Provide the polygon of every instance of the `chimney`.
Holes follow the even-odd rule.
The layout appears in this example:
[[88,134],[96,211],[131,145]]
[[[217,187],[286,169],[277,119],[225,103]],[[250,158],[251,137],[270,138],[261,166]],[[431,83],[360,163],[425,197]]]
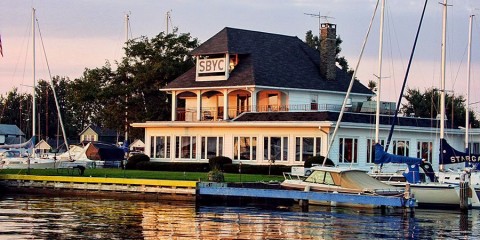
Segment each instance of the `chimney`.
[[323,76],[328,80],[335,80],[336,76],[336,65],[335,61],[336,55],[336,24],[322,23],[320,31],[320,71]]

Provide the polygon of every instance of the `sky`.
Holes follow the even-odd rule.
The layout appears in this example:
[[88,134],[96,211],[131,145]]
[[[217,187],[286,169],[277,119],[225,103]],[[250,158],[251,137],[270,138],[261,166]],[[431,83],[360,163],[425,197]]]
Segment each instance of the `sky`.
[[[145,36],[151,38],[167,30],[166,13],[170,11],[169,29],[176,26],[180,33],[189,33],[201,42],[206,41],[225,27],[229,27],[294,36],[304,40],[306,31],[311,30],[318,35],[319,19],[308,14],[321,14],[321,21],[337,24],[337,33],[343,41],[341,55],[347,59],[352,69],[358,64],[357,78],[367,86],[368,80],[375,80],[378,75],[379,18],[380,10],[377,11],[362,59],[359,61],[360,53],[377,0],[243,0],[239,1],[209,0],[137,0],[77,0],[73,1],[55,0],[0,0],[3,12],[0,16],[0,32],[4,56],[0,58],[0,94],[4,94],[15,87],[24,92],[30,91],[33,84],[33,69],[31,22],[32,8],[36,8],[36,16],[43,40],[46,56],[43,52],[37,27],[36,42],[36,79],[49,79],[46,60],[53,76],[65,76],[72,80],[81,77],[84,70],[104,66],[107,60],[112,64],[123,57],[122,48],[126,39],[125,14],[130,16],[130,38]],[[471,108],[480,114],[480,96],[480,85],[480,0],[449,0],[447,27],[447,59],[446,90],[457,95],[466,95],[469,16],[476,13],[473,26],[471,86],[470,96]],[[424,0],[386,0],[385,17],[381,100],[386,101],[397,101],[423,7]],[[416,88],[422,91],[433,87],[440,88],[442,7],[437,1],[429,1],[407,83],[407,88]]]

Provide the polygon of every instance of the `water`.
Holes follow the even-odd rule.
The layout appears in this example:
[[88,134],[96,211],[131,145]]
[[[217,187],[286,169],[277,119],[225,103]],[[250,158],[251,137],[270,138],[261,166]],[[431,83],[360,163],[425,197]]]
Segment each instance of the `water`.
[[381,238],[400,239],[480,239],[480,210],[472,210],[466,214],[461,214],[457,211],[416,209],[414,218],[400,211],[391,211],[385,214],[375,210],[317,207],[311,207],[308,213],[301,212],[297,207],[285,208],[265,208],[257,206],[197,206],[193,204],[180,202],[151,202],[85,198],[47,197],[36,195],[12,195],[6,194],[0,197],[0,239],[377,239]]

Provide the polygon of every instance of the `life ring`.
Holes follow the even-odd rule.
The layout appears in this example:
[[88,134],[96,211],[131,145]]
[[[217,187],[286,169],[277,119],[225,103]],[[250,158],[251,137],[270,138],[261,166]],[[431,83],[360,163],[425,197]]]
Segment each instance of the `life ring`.
[[312,170],[309,169],[305,171],[305,176],[310,176],[312,174]]

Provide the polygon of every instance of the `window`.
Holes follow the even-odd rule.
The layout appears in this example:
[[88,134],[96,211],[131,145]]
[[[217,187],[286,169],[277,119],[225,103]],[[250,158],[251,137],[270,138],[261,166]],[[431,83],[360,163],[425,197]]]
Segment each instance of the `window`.
[[322,184],[335,185],[335,184],[332,177],[330,172],[321,171],[317,170],[318,171],[314,171],[305,181],[307,182],[318,183]]
[[357,163],[357,151],[358,139],[350,138],[339,138],[339,163]]
[[216,156],[222,156],[223,154],[223,137],[202,137],[201,139],[202,143],[201,152],[201,159],[209,159]]
[[[375,157],[375,140],[373,139],[367,139],[367,163],[374,163]],[[383,146],[385,145],[385,141],[384,140],[380,140],[380,144]]]
[[257,160],[256,156],[257,138],[255,137],[234,137],[234,160]]
[[433,150],[432,152],[433,147],[433,143],[431,142],[418,142],[417,145],[417,158],[425,159],[427,161],[431,163],[432,163],[433,155]]
[[288,161],[288,137],[264,137],[264,161],[273,160],[284,161]]
[[296,137],[296,147],[295,151],[296,151],[295,161],[303,161],[303,162],[310,157],[320,155],[321,145],[321,138],[319,137]]
[[278,94],[268,94],[268,111],[278,111]]
[[480,154],[480,143],[478,142],[472,142],[474,143],[469,143],[469,150],[471,154]]
[[170,158],[170,136],[157,136],[156,139],[156,145],[155,143],[156,149],[156,153],[154,157],[159,158]]
[[84,135],[84,141],[95,141],[95,135]]
[[398,140],[394,140],[396,141],[393,141],[393,154],[401,156],[409,156],[409,141]]
[[196,137],[194,136],[177,136],[176,139],[176,151],[175,156],[176,158],[187,159],[195,159],[196,157]]

